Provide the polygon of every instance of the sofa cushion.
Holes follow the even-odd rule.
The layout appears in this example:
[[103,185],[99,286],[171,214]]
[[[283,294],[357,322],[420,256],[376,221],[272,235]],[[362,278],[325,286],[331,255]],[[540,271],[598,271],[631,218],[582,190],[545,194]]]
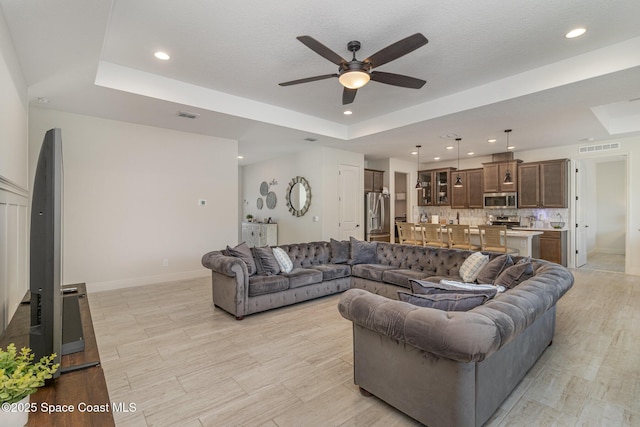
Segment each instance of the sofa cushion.
[[518,263],[505,269],[494,281],[494,285],[500,285],[508,288],[512,288],[532,277],[534,273],[532,263],[530,262],[518,262]]
[[372,264],[361,264],[352,266],[351,275],[357,277],[374,281],[383,282],[383,275],[384,271],[390,270],[397,269],[397,267],[392,265]]
[[289,280],[281,275],[252,275],[249,279],[248,293],[250,297],[283,291],[289,288]]
[[315,269],[295,268],[289,273],[281,273],[281,275],[287,278],[289,282],[289,289],[296,288],[312,284],[319,283],[323,281],[323,273],[320,271]]
[[275,247],[273,250],[273,254],[279,266],[281,271],[287,273],[291,272],[293,269],[293,264],[289,256],[283,249],[279,247]]
[[459,269],[459,276],[466,282],[470,283],[475,281],[479,273],[482,269],[489,261],[488,255],[483,254],[480,252],[474,252],[468,257],[466,259]]
[[264,274],[268,275],[277,274],[281,271],[281,269],[274,255],[272,248],[268,246],[263,247],[259,247],[251,248],[256,264],[257,274]]
[[239,258],[244,261],[247,267],[249,277],[257,272],[256,266],[251,250],[245,242],[243,242],[233,248],[227,246],[226,250],[228,255]]
[[377,248],[377,242],[370,242],[360,241],[352,237],[350,239],[350,258],[349,263],[353,265],[360,264],[373,264],[377,262],[377,256],[376,252]]
[[490,261],[482,268],[477,277],[476,280],[477,283],[486,284],[493,284],[495,280],[500,274],[505,269],[515,264],[510,255],[504,254],[496,257]]
[[349,259],[350,254],[351,246],[349,241],[339,241],[332,238],[331,237],[330,242],[331,257],[329,261],[333,264],[347,263]]
[[457,283],[449,281],[445,281],[438,283],[434,283],[429,281],[419,280],[410,280],[411,286],[411,293],[416,294],[427,295],[431,294],[452,293],[471,294],[482,295],[489,299],[494,297],[498,292],[498,288],[491,285],[478,285],[461,283]]
[[417,306],[424,307],[433,308],[446,311],[468,311],[482,304],[487,299],[482,295],[456,293],[439,294],[425,295],[415,295],[399,291],[398,294],[399,300],[410,303]]
[[403,287],[409,289],[411,288],[410,280],[421,279],[429,278],[429,274],[418,270],[404,269],[391,269],[383,272],[382,276],[383,282],[392,284]]
[[340,278],[349,277],[351,274],[351,266],[344,264],[326,264],[314,266],[311,268],[321,271],[323,275],[323,281],[333,280]]

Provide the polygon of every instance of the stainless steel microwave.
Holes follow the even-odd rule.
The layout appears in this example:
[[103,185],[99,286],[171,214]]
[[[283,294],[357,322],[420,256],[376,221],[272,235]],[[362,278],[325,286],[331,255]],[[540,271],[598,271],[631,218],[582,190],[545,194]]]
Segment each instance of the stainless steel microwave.
[[517,208],[517,192],[506,192],[504,193],[484,193],[484,203],[483,201],[484,208]]

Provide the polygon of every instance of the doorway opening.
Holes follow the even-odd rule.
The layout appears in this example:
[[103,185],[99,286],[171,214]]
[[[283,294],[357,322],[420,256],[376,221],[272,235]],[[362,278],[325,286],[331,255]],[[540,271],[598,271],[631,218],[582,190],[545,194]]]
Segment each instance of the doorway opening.
[[398,232],[395,223],[399,221],[402,222],[407,222],[408,214],[408,173],[396,172],[394,174],[394,184],[395,194],[393,195],[394,201],[394,221],[393,226],[395,235],[394,242],[398,242]]
[[627,204],[627,156],[609,156],[595,159],[583,159],[578,162],[576,185],[576,247],[578,251],[576,255],[576,268],[625,273],[626,258]]

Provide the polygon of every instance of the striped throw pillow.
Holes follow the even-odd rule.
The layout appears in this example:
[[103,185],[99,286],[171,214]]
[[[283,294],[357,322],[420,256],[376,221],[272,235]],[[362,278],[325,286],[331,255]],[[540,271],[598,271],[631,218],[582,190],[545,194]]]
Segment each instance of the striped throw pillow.
[[293,268],[293,264],[290,258],[286,252],[282,248],[278,247],[273,247],[273,254],[283,273],[290,273]]

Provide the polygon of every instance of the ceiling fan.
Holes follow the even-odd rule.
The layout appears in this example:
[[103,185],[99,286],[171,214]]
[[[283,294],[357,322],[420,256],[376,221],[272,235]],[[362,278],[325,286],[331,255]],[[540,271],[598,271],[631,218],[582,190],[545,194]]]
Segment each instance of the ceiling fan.
[[360,41],[350,41],[347,45],[347,49],[353,53],[353,58],[350,62],[310,36],[300,36],[296,38],[319,55],[339,66],[338,72],[279,83],[280,86],[288,86],[336,77],[344,87],[342,99],[342,105],[353,103],[358,88],[362,87],[371,80],[381,83],[408,88],[420,89],[427,81],[403,75],[371,70],[399,58],[411,52],[428,43],[427,39],[420,33],[416,33],[384,48],[362,61],[357,60],[355,55],[361,46]]

